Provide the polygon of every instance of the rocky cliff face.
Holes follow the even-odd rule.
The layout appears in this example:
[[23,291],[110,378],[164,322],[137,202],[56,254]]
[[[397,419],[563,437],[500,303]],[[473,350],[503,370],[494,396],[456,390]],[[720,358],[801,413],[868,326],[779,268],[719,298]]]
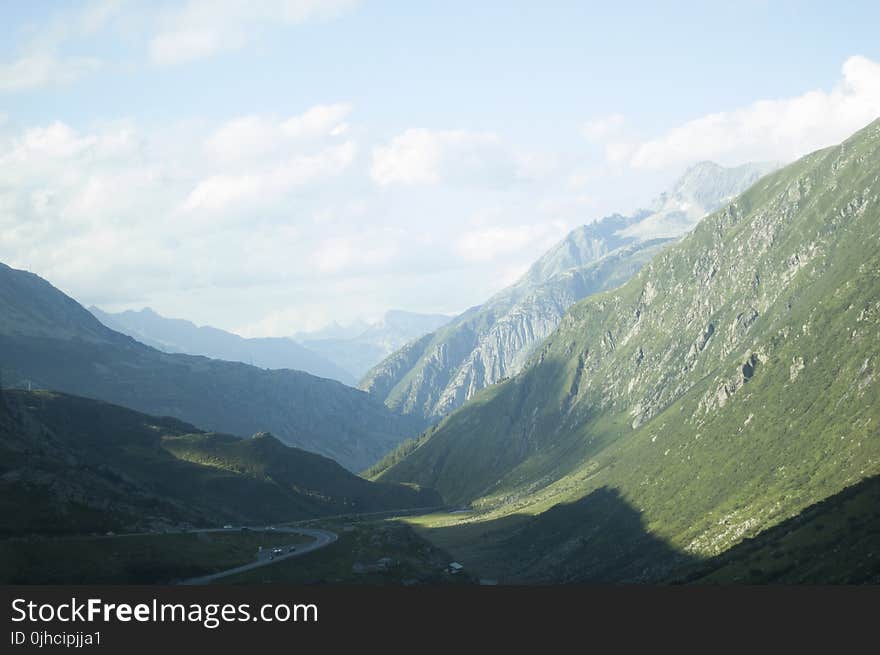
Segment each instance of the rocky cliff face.
[[[517,377],[484,391],[442,421],[419,446],[383,473],[382,480],[415,482],[436,487],[449,502],[471,502],[490,516],[537,514],[558,503],[573,503],[603,488],[615,489],[649,532],[684,552],[710,556],[867,476],[880,474],[878,358],[880,335],[880,124],[878,120],[839,146],[820,151],[766,177],[658,255],[623,287],[575,304]],[[576,522],[559,520],[559,545],[581,542]],[[547,567],[555,557],[544,551]]]
[[459,407],[481,389],[518,373],[534,351],[556,328],[566,309],[582,298],[619,285],[628,279],[666,244],[667,240],[653,240],[621,247],[598,259],[594,264],[577,267],[551,277],[547,282],[530,290],[490,325],[476,336],[475,345],[456,369],[449,383],[440,395],[435,407],[435,414],[443,415]]
[[652,210],[640,210],[629,216],[615,214],[576,229],[541,257],[517,283],[502,291],[483,304],[463,314],[443,328],[402,348],[373,368],[361,382],[361,388],[382,399],[390,408],[434,421],[462,405],[479,390],[519,372],[530,355],[557,326],[565,311],[575,302],[590,295],[619,286],[640,269],[666,243],[692,229],[700,218],[755,182],[771,165],[749,165],[728,169],[706,161],[689,169],[670,191],[656,201]]

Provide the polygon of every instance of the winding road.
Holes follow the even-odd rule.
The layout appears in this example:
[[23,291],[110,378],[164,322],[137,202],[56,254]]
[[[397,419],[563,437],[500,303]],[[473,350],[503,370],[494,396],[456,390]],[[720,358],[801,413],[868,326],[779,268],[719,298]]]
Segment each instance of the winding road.
[[[260,528],[247,528],[252,532],[270,532],[274,534],[295,534],[312,537],[313,541],[307,544],[297,545],[296,550],[272,557],[266,557],[247,564],[208,575],[184,580],[177,584],[184,585],[201,585],[208,584],[220,578],[266,566],[290,558],[300,556],[327,546],[338,539],[338,534],[326,530],[310,528],[296,528],[279,526],[270,529]],[[217,528],[191,531],[204,533],[219,532],[230,532],[230,529]]]

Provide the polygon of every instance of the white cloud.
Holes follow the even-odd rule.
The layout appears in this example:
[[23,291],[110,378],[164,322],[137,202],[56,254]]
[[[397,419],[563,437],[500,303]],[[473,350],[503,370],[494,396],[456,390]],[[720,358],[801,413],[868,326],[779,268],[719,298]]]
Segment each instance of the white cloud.
[[94,58],[83,57],[67,58],[60,58],[52,54],[33,54],[23,56],[11,62],[0,64],[0,92],[14,92],[28,90],[49,85],[70,84],[101,67],[100,61]]
[[339,237],[326,240],[320,243],[309,259],[310,263],[321,273],[335,274],[356,269],[361,272],[369,268],[381,267],[391,261],[398,251],[395,243],[383,240],[371,243],[368,238],[356,239],[345,237]]
[[81,136],[74,130],[59,120],[47,126],[27,129],[18,141],[17,146],[13,152],[15,156],[23,160],[35,157],[47,157],[53,159],[63,159],[77,155],[96,143],[97,139],[95,136]]
[[548,248],[564,236],[571,227],[561,220],[531,224],[501,225],[481,227],[465,232],[456,242],[456,250],[463,259],[471,261],[491,261],[502,255],[509,255],[527,248],[531,250]]
[[163,32],[153,37],[150,43],[150,57],[157,63],[166,65],[180,63],[208,57],[224,49],[234,49],[241,46],[245,39],[234,27],[228,27],[224,33],[208,29],[201,30],[193,28],[186,30],[178,30],[167,32]]
[[400,184],[434,184],[442,182],[470,185],[500,185],[532,179],[546,173],[549,167],[541,157],[516,153],[492,133],[455,130],[439,131],[412,127],[392,139],[387,145],[376,147],[372,154],[371,176],[379,185]]
[[355,144],[349,141],[337,146],[327,148],[317,154],[296,156],[260,170],[238,174],[223,174],[212,176],[198,183],[181,206],[183,211],[218,211],[232,209],[245,203],[262,206],[298,187],[305,186],[342,173],[352,163],[355,153]]
[[[58,121],[0,136],[0,261],[32,270],[57,283],[84,303],[145,303],[164,299],[170,308],[203,287],[232,289],[275,284],[291,276],[312,277],[320,272],[310,258],[318,248],[308,245],[320,242],[312,216],[326,206],[342,219],[349,210],[337,210],[331,204],[343,193],[317,191],[350,166],[357,150],[353,142],[335,142],[330,136],[300,152],[275,153],[249,161],[245,172],[217,161],[202,148],[208,127],[179,129],[172,125],[153,132],[126,120],[79,129]],[[356,244],[351,266],[378,261],[381,254],[376,247],[358,250]],[[337,228],[352,234],[345,221]],[[340,269],[328,260],[327,269]]]
[[394,138],[388,145],[375,148],[373,152],[371,174],[375,181],[383,185],[394,183],[434,183],[439,182],[444,173],[448,173],[457,159],[476,161],[480,159],[480,153],[496,150],[499,144],[498,138],[490,134],[469,133],[462,131],[433,131],[425,129],[409,129]]
[[280,26],[294,26],[308,21],[334,18],[356,4],[356,0],[191,0],[184,3],[148,3],[136,5],[125,0],[92,0],[73,7],[63,7],[32,32],[28,32],[15,57],[0,64],[0,93],[20,92],[48,86],[71,84],[111,63],[88,53],[99,39],[118,38],[124,33],[126,42],[140,49],[145,47],[149,60],[160,65],[170,65],[202,59],[221,53],[236,50],[255,42],[267,30]]
[[591,195],[575,193],[549,196],[539,202],[537,206],[539,211],[546,215],[568,215],[582,218],[584,214],[595,207],[596,203],[595,197]]
[[698,160],[708,159],[727,164],[766,160],[789,161],[815,150],[838,142],[880,116],[880,64],[861,56],[847,58],[842,67],[842,80],[830,91],[814,90],[792,98],[757,101],[750,105],[736,110],[713,113],[688,122],[655,139],[633,143],[623,142],[609,145],[607,153],[612,163],[625,163],[635,168],[652,169],[679,167]]
[[222,125],[211,134],[206,143],[207,148],[211,154],[227,161],[239,160],[282,150],[299,141],[319,139],[331,136],[340,136],[345,133],[345,120],[351,110],[350,105],[342,103],[328,105],[316,105],[302,114],[281,120],[260,116],[247,116],[234,119]]
[[[119,216],[124,216],[140,198],[157,183],[156,172],[145,168],[144,170],[126,170],[118,172],[106,171],[97,172],[86,179],[71,195],[68,203],[64,208],[63,213],[65,217],[76,217],[90,222],[96,219],[113,220]],[[125,189],[126,193],[118,193],[118,189]]]
[[172,65],[204,58],[224,52],[238,49],[255,39],[260,32],[267,27],[278,24],[295,25],[311,20],[332,18],[356,4],[353,0],[264,0],[257,2],[242,0],[190,0],[181,6],[176,6],[164,12],[160,20],[162,27],[150,40],[149,51],[152,60],[159,65]]
[[306,331],[318,330],[325,327],[334,320],[335,314],[323,308],[318,309],[312,308],[307,312],[299,305],[278,310],[274,310],[262,316],[257,320],[238,326],[234,329],[236,333],[246,338],[263,337],[267,335],[282,336],[290,336],[301,330]]
[[275,148],[278,143],[278,135],[277,123],[261,116],[246,116],[234,119],[220,126],[206,141],[206,147],[212,154],[227,160],[241,159],[263,154]]
[[583,124],[581,128],[581,133],[588,141],[595,142],[603,141],[618,134],[621,130],[625,122],[624,116],[620,114],[610,114],[608,115],[595,118]]
[[300,115],[289,118],[280,125],[281,132],[287,137],[293,139],[311,139],[328,135],[338,136],[344,133],[346,129],[345,119],[351,111],[350,105],[343,103],[338,103],[331,105],[316,105]]
[[18,56],[7,62],[0,62],[0,92],[20,92],[47,86],[71,84],[103,67],[104,62],[94,56],[67,55],[62,52],[71,42],[87,40],[99,31],[106,28],[118,14],[122,4],[121,0],[93,0],[73,10],[57,14],[25,41],[20,47]]

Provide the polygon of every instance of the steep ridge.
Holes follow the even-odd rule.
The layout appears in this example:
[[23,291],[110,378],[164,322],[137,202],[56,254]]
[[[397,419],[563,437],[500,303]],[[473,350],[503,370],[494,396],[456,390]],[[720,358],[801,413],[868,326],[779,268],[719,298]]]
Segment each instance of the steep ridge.
[[99,399],[155,415],[173,416],[212,430],[240,435],[269,430],[285,443],[330,457],[351,470],[363,470],[423,426],[418,420],[398,416],[370,395],[334,381],[291,370],[266,370],[239,363],[214,360],[205,357],[163,353],[107,328],[80,305],[38,276],[0,264],[0,370],[6,385],[50,389]]
[[106,403],[59,393],[7,390],[0,414],[0,535],[51,534],[149,530],[184,524],[214,527],[226,521],[245,522],[282,521],[323,515],[438,505],[437,494],[404,486],[370,483],[352,474],[327,458],[283,445],[268,433],[246,439],[203,431],[175,419],[153,417]]
[[[877,381],[880,323],[880,121],[876,121],[839,146],[819,151],[766,177],[721,210],[704,219],[689,236],[660,253],[626,285],[575,304],[519,376],[479,393],[465,406],[445,419],[411,452],[379,474],[379,480],[416,482],[437,488],[449,502],[472,503],[486,521],[516,514],[539,514],[560,503],[571,504],[605,486],[638,512],[648,533],[689,555],[713,555],[880,470],[880,401]],[[577,540],[583,526],[572,520],[558,548]],[[554,554],[548,550],[545,571],[551,571]]]
[[579,227],[541,257],[517,283],[493,296],[489,301],[462,314],[443,329],[406,346],[371,370],[359,385],[397,411],[435,421],[461,405],[481,389],[519,372],[530,355],[556,327],[567,308],[582,298],[615,287],[626,281],[666,244],[690,230],[700,218],[755,182],[775,165],[753,164],[729,169],[705,161],[689,169],[670,191],[660,196],[650,210],[640,210],[629,216],[614,214],[592,224]]

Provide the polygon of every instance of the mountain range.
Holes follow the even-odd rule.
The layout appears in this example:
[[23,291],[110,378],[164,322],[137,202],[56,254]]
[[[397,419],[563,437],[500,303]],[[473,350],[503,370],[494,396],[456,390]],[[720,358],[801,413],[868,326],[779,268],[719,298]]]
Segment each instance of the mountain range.
[[[313,339],[400,348],[363,379],[364,391],[289,368],[269,370],[244,363],[160,350],[108,327],[72,299],[35,274],[0,266],[0,533],[21,545],[21,536],[169,530],[222,523],[276,522],[341,514],[455,505],[456,511],[409,518],[424,536],[482,575],[508,582],[709,582],[876,582],[880,486],[880,384],[880,125],[879,119],[837,146],[820,150],[776,171],[771,164],[727,169],[708,163],[696,165],[649,209],[579,227],[537,261],[517,283],[439,328],[442,318],[392,312],[373,330],[362,326]],[[188,347],[247,348],[247,340],[144,312],[124,314],[143,339],[171,349],[192,338]],[[299,351],[266,349],[260,355],[293,358]]]
[[[654,257],[625,284],[574,304],[517,375],[474,394],[471,400],[373,471],[377,480],[416,483],[438,489],[447,502],[466,505],[475,513],[434,527],[455,555],[466,549],[471,560],[501,569],[510,580],[657,581],[690,560],[711,557],[880,472],[880,391],[877,356],[880,339],[880,119],[837,146],[817,151],[763,178]],[[629,538],[622,521],[641,530],[639,539]]]
[[381,361],[408,343],[447,324],[452,317],[440,314],[423,314],[398,310],[388,310],[382,319],[374,323],[358,321],[348,326],[332,325],[317,331],[296,333],[293,337],[297,342],[343,369],[354,379],[358,380]]
[[175,417],[211,430],[242,436],[268,430],[284,443],[330,457],[351,470],[363,470],[404,439],[419,432],[423,424],[416,418],[399,416],[366,393],[330,380],[291,370],[266,370],[241,363],[215,360],[200,356],[164,353],[104,326],[86,309],[38,276],[0,264],[0,369],[5,385],[55,390],[95,398],[154,415]]
[[130,336],[147,345],[167,353],[181,353],[206,356],[214,359],[241,362],[268,369],[291,369],[304,371],[316,376],[337,380],[350,386],[355,383],[355,377],[329,360],[288,338],[244,338],[232,333],[209,326],[198,326],[187,320],[166,318],[147,307],[139,311],[129,310],[116,313],[106,312],[92,305],[88,310],[107,327]]
[[117,312],[107,312],[92,305],[88,310],[106,326],[163,352],[199,355],[222,360],[241,362],[268,369],[288,369],[301,370],[316,376],[334,379],[352,387],[374,365],[410,341],[436,329],[450,320],[450,316],[390,310],[377,322],[358,321],[346,326],[334,324],[317,331],[299,332],[291,337],[246,338],[212,326],[198,326],[188,320],[164,317],[150,308]]
[[702,162],[688,169],[669,192],[663,194],[648,208],[626,216],[615,214],[575,229],[534,263],[519,281],[459,316],[440,329],[410,343],[381,362],[366,375],[359,385],[397,411],[434,421],[462,405],[478,391],[520,371],[530,355],[557,326],[566,310],[574,303],[590,295],[621,285],[672,241],[691,230],[704,215],[724,204],[778,165],[774,164],[751,164],[729,169],[710,162]]
[[149,416],[107,403],[54,392],[7,390],[0,392],[0,532],[4,536],[36,534],[52,535],[160,530],[188,525],[214,527],[225,522],[244,524],[295,520],[334,514],[438,505],[438,495],[406,486],[377,484],[359,478],[327,458],[284,445],[265,432],[245,439],[223,434],[207,433],[179,420]]

